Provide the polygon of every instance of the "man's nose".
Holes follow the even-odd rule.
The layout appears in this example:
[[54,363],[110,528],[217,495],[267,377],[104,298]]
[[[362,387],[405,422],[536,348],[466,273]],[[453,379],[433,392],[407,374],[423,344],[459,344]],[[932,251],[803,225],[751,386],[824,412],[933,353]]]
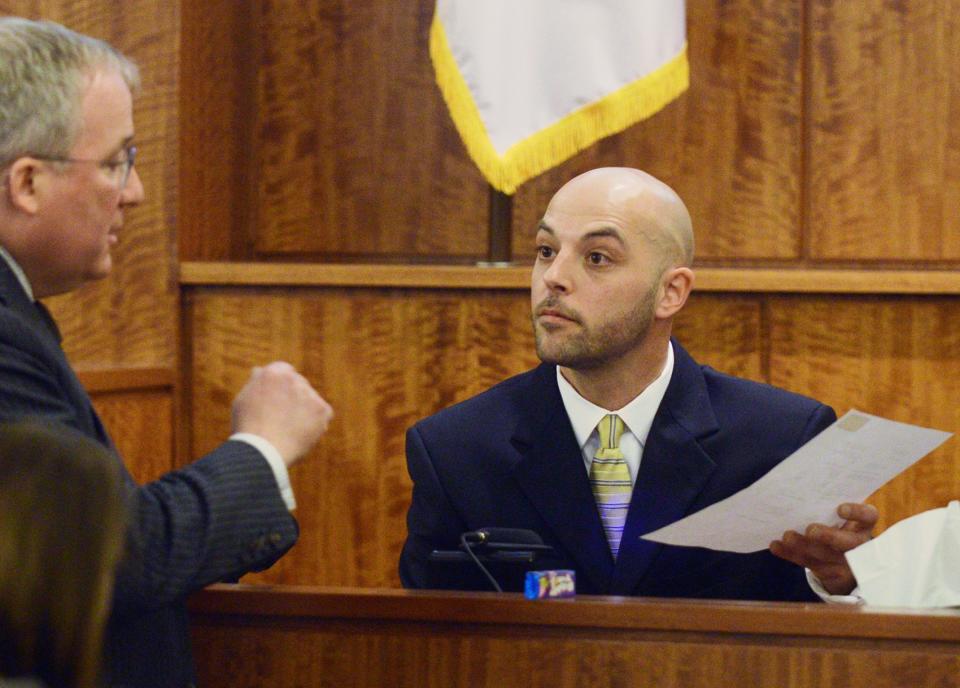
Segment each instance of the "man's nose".
[[560,251],[554,258],[543,274],[543,280],[547,287],[552,291],[559,291],[564,292],[569,291],[572,285],[572,276],[573,266],[570,258]]
[[145,194],[143,185],[135,165],[131,170],[125,186],[122,192],[120,201],[122,206],[133,206],[137,205],[143,201]]

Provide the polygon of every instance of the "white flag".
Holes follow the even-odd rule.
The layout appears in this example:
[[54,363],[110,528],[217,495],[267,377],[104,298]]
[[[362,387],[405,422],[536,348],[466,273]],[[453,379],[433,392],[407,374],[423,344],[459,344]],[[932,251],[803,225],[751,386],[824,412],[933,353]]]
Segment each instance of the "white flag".
[[685,5],[683,0],[438,0],[430,34],[430,52],[440,89],[470,155],[493,187],[512,194],[522,182],[556,165],[600,139],[620,131],[660,110],[688,87],[689,75],[686,45]]

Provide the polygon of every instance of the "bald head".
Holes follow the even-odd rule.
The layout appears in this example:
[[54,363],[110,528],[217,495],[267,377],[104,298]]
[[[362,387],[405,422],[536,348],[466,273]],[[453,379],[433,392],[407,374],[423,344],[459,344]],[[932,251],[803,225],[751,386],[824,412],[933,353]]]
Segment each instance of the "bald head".
[[631,168],[609,167],[591,170],[576,177],[566,184],[555,194],[548,207],[547,213],[556,212],[595,216],[599,221],[605,217],[622,219],[628,227],[641,233],[656,248],[663,265],[691,266],[693,260],[694,244],[691,219],[684,203],[673,189],[646,172]]

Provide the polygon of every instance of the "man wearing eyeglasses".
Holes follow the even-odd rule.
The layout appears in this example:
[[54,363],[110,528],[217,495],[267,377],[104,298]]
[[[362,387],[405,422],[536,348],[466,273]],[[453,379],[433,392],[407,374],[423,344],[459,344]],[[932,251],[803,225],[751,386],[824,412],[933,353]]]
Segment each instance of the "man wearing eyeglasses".
[[[137,66],[106,44],[55,24],[0,17],[0,317],[0,421],[35,416],[74,427],[113,450],[113,445],[60,347],[59,331],[38,299],[67,292],[109,274],[126,211],[144,200],[144,190],[134,164],[132,93],[138,88]],[[210,583],[268,567],[295,543],[299,529],[289,511],[295,506],[286,469],[306,454],[325,431],[333,410],[290,365],[278,362],[255,370],[233,404],[234,435],[212,453],[154,483],[138,487],[126,473],[131,508],[128,554],[118,573],[105,650],[109,684],[128,686],[189,686],[194,681],[184,599],[190,593]]]

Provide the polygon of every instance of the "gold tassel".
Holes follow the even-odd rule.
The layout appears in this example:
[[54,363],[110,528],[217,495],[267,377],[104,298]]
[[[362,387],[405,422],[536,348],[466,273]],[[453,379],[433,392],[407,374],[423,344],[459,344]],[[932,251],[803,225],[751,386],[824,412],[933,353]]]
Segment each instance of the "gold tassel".
[[494,149],[468,87],[456,65],[443,26],[435,13],[430,32],[430,53],[439,87],[468,153],[489,183],[501,192],[513,194],[520,184],[562,162],[601,139],[624,130],[633,124],[653,115],[686,90],[689,84],[689,69],[686,44],[676,56],[654,71],[606,96],[567,115],[553,124],[511,147],[501,157]]

